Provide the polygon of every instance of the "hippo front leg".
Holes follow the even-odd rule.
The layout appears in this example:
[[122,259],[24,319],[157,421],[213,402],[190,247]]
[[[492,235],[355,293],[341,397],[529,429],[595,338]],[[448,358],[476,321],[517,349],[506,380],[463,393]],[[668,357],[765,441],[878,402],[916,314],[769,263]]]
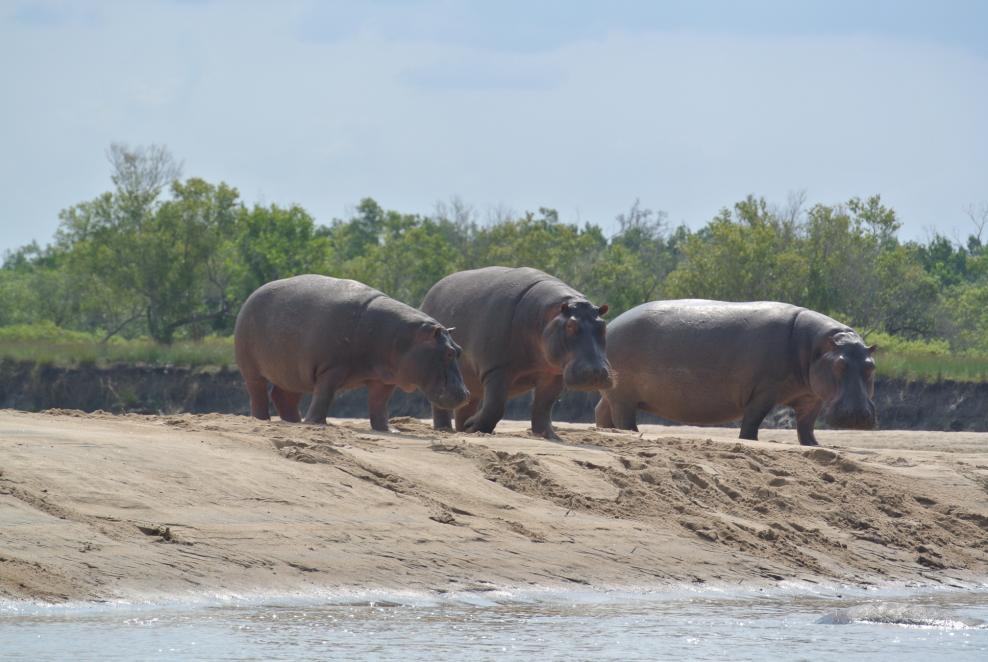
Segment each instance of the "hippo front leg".
[[452,419],[452,415],[450,410],[440,408],[432,404],[433,424],[435,430],[453,430]]
[[499,369],[490,372],[483,379],[484,394],[480,410],[466,420],[464,424],[464,432],[476,432],[491,433],[504,414],[509,388],[509,382],[505,369]]
[[373,430],[384,432],[389,432],[394,431],[389,427],[388,404],[389,400],[394,390],[395,386],[382,383],[383,382],[372,382],[368,384],[368,399],[370,423]]
[[[471,395],[471,399],[465,404],[454,411],[455,431],[462,432],[466,431],[466,422],[478,411],[480,404],[480,398]],[[472,394],[483,390],[479,388],[471,391]]]
[[814,434],[815,422],[823,406],[823,401],[813,397],[807,397],[792,404],[795,411],[797,424],[797,435],[800,445],[813,446],[819,445]]
[[534,434],[542,436],[547,439],[557,441],[562,441],[553,428],[551,421],[551,414],[552,408],[563,389],[563,379],[561,375],[557,375],[538,383],[535,388],[532,409],[532,430]]
[[595,426],[599,429],[615,428],[614,427],[613,419],[609,403],[606,396],[602,396],[595,408]]
[[595,424],[598,429],[606,429],[610,428],[622,430],[638,431],[637,424],[637,401],[622,395],[614,390],[602,396],[595,410]]
[[341,371],[329,371],[318,375],[311,401],[304,420],[305,423],[314,424],[325,424],[328,412],[336,392],[344,384],[345,374]]

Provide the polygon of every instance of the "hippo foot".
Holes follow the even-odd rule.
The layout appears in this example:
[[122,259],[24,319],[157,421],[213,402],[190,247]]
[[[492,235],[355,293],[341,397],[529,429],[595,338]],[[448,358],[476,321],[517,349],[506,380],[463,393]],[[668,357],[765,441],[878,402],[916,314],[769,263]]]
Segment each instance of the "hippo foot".
[[818,442],[814,439],[810,440],[801,440],[799,441],[800,445],[805,446],[819,446]]
[[557,434],[553,428],[549,428],[543,431],[537,431],[531,428],[530,432],[532,435],[540,437],[550,441],[563,442],[563,439]]
[[485,422],[476,420],[472,417],[464,421],[463,431],[469,433],[474,433],[478,432],[486,434],[493,434],[496,424],[486,424]]

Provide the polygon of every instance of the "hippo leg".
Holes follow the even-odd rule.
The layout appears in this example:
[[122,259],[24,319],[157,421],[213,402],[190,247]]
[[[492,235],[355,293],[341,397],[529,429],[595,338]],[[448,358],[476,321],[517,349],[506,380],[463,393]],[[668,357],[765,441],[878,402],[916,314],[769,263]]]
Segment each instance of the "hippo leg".
[[614,426],[610,406],[606,396],[602,396],[595,409],[595,424],[598,429],[614,428]]
[[814,430],[815,422],[823,406],[823,401],[813,397],[806,397],[793,403],[797,421],[797,434],[800,445],[814,446],[819,445],[815,438]]
[[433,405],[432,408],[434,429],[441,430],[452,430],[452,424],[451,411],[447,409],[442,409]]
[[263,420],[270,420],[268,393],[268,384],[266,380],[262,379],[257,379],[244,382],[249,395],[251,415],[255,418]]
[[551,414],[552,408],[563,389],[563,380],[561,374],[538,383],[535,388],[532,409],[532,429],[533,433],[554,441],[562,441],[553,428],[551,421]]
[[336,392],[344,382],[344,375],[338,371],[330,371],[320,374],[317,378],[312,397],[304,422],[311,424],[325,424],[328,412]]
[[623,430],[638,431],[637,424],[637,401],[616,397],[609,398],[611,416],[614,428]]
[[774,398],[757,398],[752,400],[744,410],[741,425],[741,430],[739,438],[749,440],[757,440],[759,427],[765,418],[775,405]]
[[368,400],[370,421],[372,429],[383,432],[390,432],[388,412],[388,402],[394,390],[395,386],[382,383],[383,382],[370,382],[368,385]]
[[286,391],[274,385],[271,392],[271,398],[275,406],[282,421],[291,422],[299,422],[301,419],[298,406],[302,394]]
[[465,421],[464,428],[466,432],[475,432],[492,433],[496,425],[503,417],[509,389],[509,381],[504,368],[491,371],[483,379],[484,392],[481,406],[479,411]]
[[[469,401],[454,412],[455,422],[455,429],[460,432],[465,431],[466,421],[475,414],[479,407],[481,399],[472,397]],[[477,390],[471,389],[472,394],[477,392]]]
[[598,429],[617,429],[638,431],[637,424],[637,398],[632,396],[622,396],[618,390],[611,390],[603,394],[595,410],[595,424]]

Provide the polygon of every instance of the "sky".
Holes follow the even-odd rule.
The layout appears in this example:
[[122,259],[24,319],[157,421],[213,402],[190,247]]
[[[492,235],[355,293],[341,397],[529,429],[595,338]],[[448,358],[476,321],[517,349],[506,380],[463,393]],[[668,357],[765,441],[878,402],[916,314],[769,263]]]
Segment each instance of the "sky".
[[321,223],[345,217],[361,199],[370,195],[386,208],[426,214],[455,196],[473,207],[481,221],[496,209],[520,212],[551,206],[567,221],[615,227],[614,218],[635,203],[666,212],[670,222],[697,228],[749,193],[783,204],[791,192],[805,191],[808,202],[836,203],[877,193],[899,213],[905,239],[925,239],[934,231],[963,241],[972,226],[964,210],[988,202],[988,2],[883,0],[518,1],[391,0],[282,2],[163,0],[101,2],[0,0],[0,252],[54,237],[60,210],[111,189],[106,151],[111,143],[166,145],[183,164],[183,174],[234,185],[248,204],[300,204]]

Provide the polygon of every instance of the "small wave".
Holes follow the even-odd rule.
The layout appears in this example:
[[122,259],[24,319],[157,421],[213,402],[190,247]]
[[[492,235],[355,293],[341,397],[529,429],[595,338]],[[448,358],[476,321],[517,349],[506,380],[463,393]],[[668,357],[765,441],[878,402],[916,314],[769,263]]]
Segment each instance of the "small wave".
[[838,625],[855,623],[896,625],[903,626],[937,628],[945,629],[988,628],[984,620],[973,618],[964,618],[944,609],[930,606],[897,603],[881,602],[864,604],[837,610],[820,618],[815,622],[822,624]]

